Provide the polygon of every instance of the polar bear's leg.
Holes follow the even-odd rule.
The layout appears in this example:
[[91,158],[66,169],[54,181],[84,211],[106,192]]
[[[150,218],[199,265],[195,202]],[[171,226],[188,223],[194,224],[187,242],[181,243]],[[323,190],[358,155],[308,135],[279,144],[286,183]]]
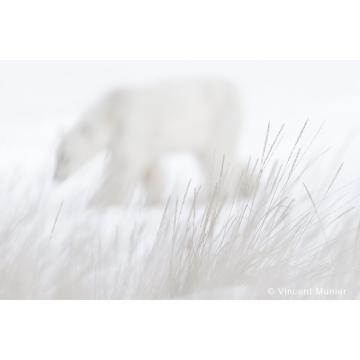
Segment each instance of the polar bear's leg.
[[227,99],[223,99],[210,122],[212,124],[211,131],[207,144],[198,153],[198,157],[204,170],[211,192],[217,186],[221,191],[234,199],[238,194],[240,176],[243,169],[237,155],[237,151],[238,140],[240,133],[240,128],[241,118],[237,100],[233,101],[232,96]]
[[130,200],[131,197],[135,188],[141,179],[142,167],[136,164],[136,162],[121,163],[115,162],[110,162],[108,169],[108,174],[100,189],[97,192],[90,201],[89,206],[103,207],[115,205],[123,204]]
[[88,206],[102,207],[106,207],[111,205],[120,204],[124,203],[127,199],[131,195],[133,190],[130,186],[130,184],[125,182],[123,178],[124,175],[122,171],[116,171],[114,168],[108,175],[100,188],[94,195],[90,201]]
[[152,164],[147,170],[143,178],[144,184],[146,190],[147,196],[147,203],[151,205],[161,204],[163,201],[163,189],[164,187],[163,174],[162,170],[158,161]]
[[216,188],[223,193],[227,193],[231,197],[236,196],[238,188],[240,174],[242,169],[238,160],[233,151],[222,149],[216,150],[212,153],[201,153],[198,157],[205,173],[209,189],[212,193]]

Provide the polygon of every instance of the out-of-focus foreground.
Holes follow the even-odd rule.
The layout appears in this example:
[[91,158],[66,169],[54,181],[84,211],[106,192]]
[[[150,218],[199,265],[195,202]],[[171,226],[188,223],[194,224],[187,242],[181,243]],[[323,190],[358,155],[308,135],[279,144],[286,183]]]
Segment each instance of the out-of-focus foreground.
[[[282,165],[275,160],[274,156],[282,136],[282,128],[271,136],[268,128],[261,156],[249,162],[238,185],[247,187],[248,196],[242,200],[229,201],[220,196],[227,177],[225,161],[222,175],[216,184],[214,192],[208,195],[205,203],[200,199],[201,189],[192,187],[191,182],[182,195],[170,198],[165,208],[143,208],[138,205],[125,209],[114,209],[101,214],[90,209],[78,216],[70,204],[60,203],[57,209],[44,213],[50,196],[46,187],[37,193],[24,192],[23,199],[16,199],[24,206],[11,209],[12,219],[1,225],[0,298],[5,299],[290,299],[294,298],[355,299],[360,297],[359,270],[359,213],[354,207],[354,197],[346,195],[355,183],[338,189],[336,185],[341,169],[334,168],[326,184],[313,188],[306,184],[304,176],[318,167],[322,160],[321,154],[311,157],[313,140],[303,143],[303,134],[307,131],[305,123]],[[3,198],[12,193],[3,191]]]

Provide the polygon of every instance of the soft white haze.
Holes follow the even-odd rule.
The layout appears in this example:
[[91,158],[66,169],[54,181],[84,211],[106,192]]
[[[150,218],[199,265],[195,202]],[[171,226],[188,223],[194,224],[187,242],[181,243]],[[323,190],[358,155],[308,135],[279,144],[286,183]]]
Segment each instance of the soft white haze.
[[[126,87],[108,93],[81,117],[80,121],[63,135],[56,152],[57,161],[54,180],[63,181],[70,177],[100,153],[105,152],[108,158],[105,171],[104,181],[100,188],[90,201],[91,206],[107,207],[111,205],[123,205],[131,196],[140,183],[144,184],[147,205],[164,205],[163,189],[165,185],[162,167],[164,157],[181,152],[186,152],[195,157],[207,178],[207,183],[211,183],[211,176],[220,177],[223,154],[226,154],[226,161],[232,164],[239,176],[241,167],[237,154],[238,134],[242,119],[240,109],[237,90],[231,82],[215,79],[205,78],[162,82],[154,85]],[[234,197],[238,188],[234,181],[232,193]]]
[[181,61],[111,61],[107,62],[79,61],[55,62],[34,61],[28,62],[0,62],[0,94],[1,168],[17,163],[21,167],[28,166],[31,173],[45,161],[51,167],[51,154],[48,150],[60,138],[60,131],[68,128],[89,107],[110,89],[129,84],[145,84],[164,79],[197,77],[205,75],[228,79],[239,87],[245,111],[245,118],[240,147],[240,153],[244,159],[260,152],[268,121],[270,121],[275,132],[285,122],[286,140],[292,142],[305,120],[310,118],[310,129],[316,129],[326,120],[319,140],[332,147],[335,153],[344,150],[341,156],[346,162],[345,169],[355,176],[359,175],[356,165],[360,110],[360,63],[355,61],[344,62],[328,61],[289,62],[283,61]]
[[[360,151],[360,62],[314,61],[303,62],[269,61],[51,61],[1,61],[0,66],[0,197],[1,228],[4,234],[15,234],[11,250],[25,248],[26,261],[14,259],[11,272],[3,265],[4,282],[19,287],[9,293],[3,293],[1,297],[20,298],[52,298],[46,283],[55,268],[51,268],[51,256],[61,264],[60,257],[56,258],[56,249],[74,237],[91,238],[91,249],[100,248],[99,243],[108,244],[116,238],[115,264],[133,259],[141,259],[141,254],[155,241],[164,208],[142,208],[141,193],[129,209],[113,208],[100,213],[95,210],[83,210],[102,179],[105,153],[99,156],[85,168],[62,184],[54,184],[55,152],[64,132],[73,127],[84,113],[106,93],[119,87],[141,86],[174,79],[215,78],[232,82],[239,91],[243,115],[237,152],[245,165],[250,155],[254,161],[262,155],[268,122],[271,126],[267,150],[284,123],[283,139],[271,159],[285,162],[306,120],[310,119],[301,139],[305,144],[309,144],[320,127],[324,125],[306,156],[307,160],[315,158],[331,146],[316,166],[308,170],[303,179],[310,191],[300,183],[301,196],[306,198],[309,193],[315,198],[331,181],[343,161],[344,165],[336,180],[336,189],[360,177],[358,158]],[[184,180],[181,185],[184,192],[189,176],[193,177],[193,186],[200,183],[201,175],[195,160],[188,153],[179,158],[163,159],[169,182],[177,186],[180,178]],[[37,263],[35,250],[31,248],[33,240],[46,247],[44,258],[49,264],[42,264],[45,268],[41,285],[31,285],[36,277],[27,269],[34,269],[32,261]],[[79,262],[65,257],[62,264],[67,267],[59,284],[65,285],[55,298],[89,298],[88,293],[74,295],[66,285],[66,271],[77,268]],[[103,289],[113,288],[120,268],[114,267],[95,274],[102,278]],[[114,295],[96,293],[99,279],[95,277],[95,294],[91,298],[121,298],[132,295],[119,292]],[[174,221],[174,240],[181,233]],[[77,254],[82,254],[80,239],[75,245]],[[359,186],[346,190],[357,196]],[[147,298],[146,291],[142,288],[137,296]],[[238,287],[236,297],[242,298],[243,288]],[[47,247],[54,250],[54,254],[47,258]],[[333,263],[334,254],[325,254]],[[167,196],[174,190],[167,186]],[[130,282],[132,274],[124,277]],[[194,193],[191,186],[189,198]],[[309,223],[314,220],[312,214]]]

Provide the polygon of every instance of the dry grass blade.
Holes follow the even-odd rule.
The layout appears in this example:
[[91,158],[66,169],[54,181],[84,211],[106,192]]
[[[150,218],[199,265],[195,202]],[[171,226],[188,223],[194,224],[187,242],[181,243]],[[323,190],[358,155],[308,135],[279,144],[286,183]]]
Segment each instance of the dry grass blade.
[[342,163],[336,173],[326,192],[323,198],[325,198],[332,186],[336,180],[343,166],[343,163]]
[[265,153],[267,145],[270,129],[270,123],[269,121],[267,128],[267,130],[264,144],[261,160],[261,164],[265,163],[264,162],[263,160],[264,160]]
[[49,238],[47,246],[48,247],[52,238],[53,232],[54,234],[55,227],[59,217],[64,201],[64,199],[61,203],[56,216],[54,221],[53,225]]
[[280,129],[275,138],[275,139],[271,145],[269,150],[263,163],[264,165],[262,166],[265,166],[271,157],[273,153],[273,149],[275,150],[277,146],[274,145],[278,144],[278,141],[280,135],[281,135],[285,125],[283,124]]
[[[190,179],[183,194],[172,194],[163,208],[145,208],[133,214],[129,208],[112,209],[104,213],[89,212],[76,219],[71,209],[67,214],[62,202],[54,219],[38,216],[24,217],[24,211],[7,226],[0,227],[0,251],[2,258],[0,265],[0,298],[107,299],[187,299],[204,298],[242,299],[319,298],[311,296],[267,294],[268,284],[277,289],[289,286],[297,289],[317,287],[349,289],[346,298],[360,298],[360,284],[357,280],[360,263],[360,230],[359,215],[354,206],[359,191],[353,192],[345,185],[334,191],[334,184],[340,181],[341,166],[329,177],[309,183],[301,178],[302,174],[320,158],[325,152],[299,169],[304,147],[301,143],[308,124],[306,120],[285,162],[277,162],[274,156],[284,133],[281,127],[274,140],[270,140],[270,121],[267,128],[262,156],[252,163],[251,157],[236,183],[240,190],[242,182],[251,180],[247,185],[250,189],[245,197],[236,196],[229,198],[228,184],[231,173],[223,155],[221,167],[212,165],[220,174],[212,174],[209,193],[199,197],[201,187],[193,190],[193,200],[187,201],[192,183]],[[68,219],[65,231],[56,231],[57,241],[49,245],[59,221],[60,214]],[[38,203],[33,209],[41,214]],[[331,298],[345,298],[335,293]],[[295,185],[306,190],[299,192]]]
[[327,245],[329,253],[331,260],[332,263],[333,261],[333,260],[332,256],[328,242],[328,240],[323,227],[322,222],[318,213],[318,211],[314,201],[308,189],[304,183],[303,182],[303,186],[304,186],[309,197],[314,208],[315,213],[317,217],[323,233],[325,241]]

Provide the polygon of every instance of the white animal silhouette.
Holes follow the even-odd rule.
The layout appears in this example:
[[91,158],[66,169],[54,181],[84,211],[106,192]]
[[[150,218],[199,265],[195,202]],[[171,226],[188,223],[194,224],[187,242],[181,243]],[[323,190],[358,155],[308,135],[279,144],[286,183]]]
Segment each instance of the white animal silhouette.
[[[238,174],[239,167],[236,152],[240,122],[238,95],[234,85],[222,80],[201,79],[203,80],[186,80],[161,83],[155,86],[120,89],[109,94],[87,113],[75,127],[65,134],[57,150],[57,163],[54,178],[61,181],[66,179],[100,151],[104,149],[108,150],[111,156],[107,166],[107,176],[101,187],[91,200],[89,205],[98,206],[107,206],[123,203],[125,199],[131,195],[134,187],[142,181],[147,192],[147,201],[154,204],[162,202],[163,181],[159,163],[163,155],[173,152],[185,151],[194,153],[201,163],[207,177],[219,178],[224,154],[226,164],[230,163]],[[231,192],[235,189],[227,189]]]

